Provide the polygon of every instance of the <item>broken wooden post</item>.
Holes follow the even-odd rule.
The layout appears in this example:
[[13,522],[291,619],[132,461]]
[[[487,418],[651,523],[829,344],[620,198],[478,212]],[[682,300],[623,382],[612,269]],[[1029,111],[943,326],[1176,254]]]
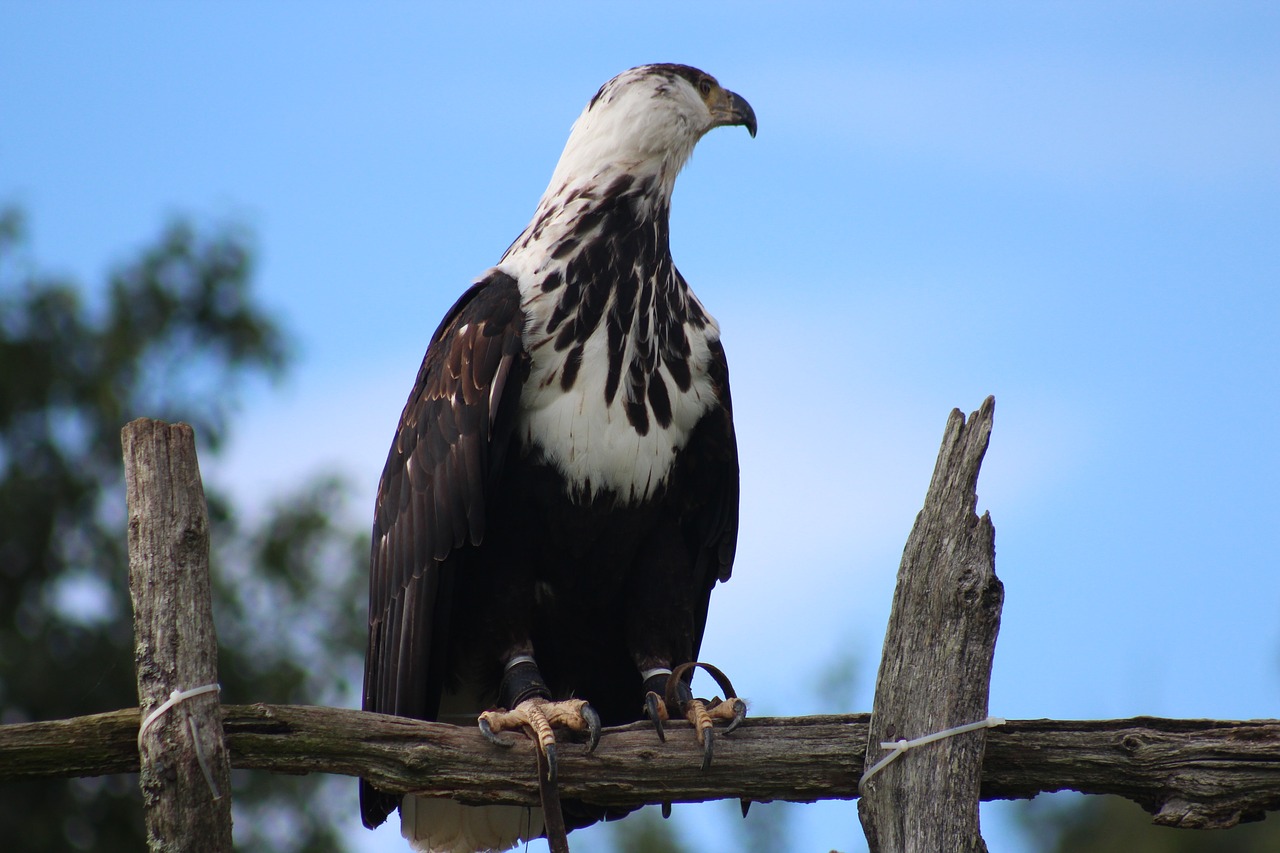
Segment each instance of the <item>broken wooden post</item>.
[[232,850],[229,758],[223,734],[217,686],[217,645],[212,616],[209,576],[209,524],[191,426],[142,419],[134,420],[122,430],[128,514],[129,581],[135,620],[135,661],[142,721],[138,734],[140,781],[146,814],[149,850],[215,853]]
[[[959,409],[951,412],[928,493],[904,550],[878,676],[865,767],[870,768],[886,754],[880,743],[919,738],[986,719],[991,667],[1003,599],[1003,586],[994,573],[994,530],[988,514],[976,517],[976,482],[991,430],[994,400],[989,396],[967,422]],[[929,743],[864,778],[859,813],[872,853],[890,853],[987,850],[980,834],[978,808],[986,730],[978,729]]]

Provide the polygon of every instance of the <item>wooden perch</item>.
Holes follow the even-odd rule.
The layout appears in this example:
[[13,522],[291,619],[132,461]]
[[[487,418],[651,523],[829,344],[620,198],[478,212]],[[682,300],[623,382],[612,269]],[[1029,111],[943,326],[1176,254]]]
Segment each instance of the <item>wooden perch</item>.
[[181,850],[196,853],[219,853],[232,850],[229,762],[221,728],[217,684],[217,643],[213,622],[209,576],[209,525],[192,428],[143,418],[132,422],[122,429],[128,514],[129,579],[135,630],[135,662],[140,706],[153,716],[135,737],[141,760],[140,782],[145,806],[148,847],[153,851]]
[[[990,400],[968,421],[953,413],[926,503],[906,548],[878,686],[874,722],[870,715],[753,718],[731,735],[718,738],[714,765],[701,771],[701,751],[687,722],[671,721],[664,745],[646,722],[607,730],[594,755],[565,740],[559,751],[559,786],[562,797],[610,806],[731,799],[798,802],[856,798],[863,767],[879,754],[879,741],[915,737],[985,716],[991,654],[998,626],[1001,589],[992,569],[993,532],[989,520],[974,515],[976,477],[990,428]],[[902,766],[933,768],[941,756],[955,779],[939,778],[934,770],[926,798],[945,788],[955,832],[934,850],[982,845],[970,800],[1027,798],[1058,789],[1118,795],[1137,802],[1165,826],[1224,828],[1280,810],[1280,721],[1173,720],[1142,717],[1107,721],[1016,720],[986,732],[973,732],[906,756],[871,784],[872,793],[899,800],[886,814],[874,818],[873,846],[900,831],[905,814],[919,814],[919,795],[899,796]],[[449,797],[471,803],[538,804],[533,746],[517,736],[510,750],[488,744],[477,729],[341,709],[305,706],[220,705],[214,693],[158,719],[143,739],[143,792],[156,777],[156,749],[164,747],[166,782],[180,771],[191,803],[178,806],[185,833],[207,819],[229,830],[229,796],[214,800],[181,721],[196,720],[217,789],[228,792],[226,766],[291,774],[322,772],[364,777],[386,791]],[[135,598],[147,599],[149,584],[188,583],[191,569],[207,564],[207,526],[189,429],[136,421],[125,432],[129,500],[131,571]],[[139,772],[139,708],[70,719],[0,726],[0,780]],[[212,682],[213,634],[207,615],[208,581],[200,568],[201,583],[168,591],[167,614],[137,605],[140,702],[149,713],[171,690]],[[217,827],[197,842],[171,849],[222,850],[223,829]],[[151,560],[150,573],[132,577],[134,560]],[[182,491],[156,502],[156,488]]]
[[[915,739],[986,719],[990,677],[1004,591],[995,573],[994,530],[989,515],[976,516],[976,484],[992,428],[995,400],[989,396],[967,422],[959,409],[951,412],[926,498],[904,548],[877,681],[866,766],[872,769],[884,753],[881,743]],[[934,741],[887,764],[865,784],[858,811],[872,853],[886,851],[987,850],[979,832],[979,790],[986,730],[980,729]]]
[[[1280,810],[1280,720],[1236,721],[1139,718],[1101,721],[1014,720],[988,732],[981,791],[983,799],[1016,799],[1059,790],[1118,795],[1137,802],[1164,824],[1192,828],[1220,828],[1262,818],[1266,811]],[[562,796],[618,806],[724,798],[808,802],[820,799],[854,799],[866,749],[869,714],[788,718],[751,718],[738,731],[717,741],[716,761],[706,773],[699,770],[700,753],[688,724],[673,720],[664,746],[646,722],[607,730],[594,756],[585,755],[585,746],[564,743],[560,751],[560,785]],[[387,790],[421,792],[471,801],[534,805],[538,798],[531,745],[520,741],[510,751],[491,746],[475,728],[423,722],[351,710],[309,706],[223,705],[222,712],[232,767],[294,774],[321,772],[365,776]],[[65,720],[0,726],[0,779],[102,775],[137,771],[137,708]]]

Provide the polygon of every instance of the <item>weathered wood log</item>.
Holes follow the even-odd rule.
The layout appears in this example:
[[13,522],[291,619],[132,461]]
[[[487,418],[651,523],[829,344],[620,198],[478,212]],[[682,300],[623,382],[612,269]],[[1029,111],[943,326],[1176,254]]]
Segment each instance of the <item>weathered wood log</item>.
[[144,418],[133,421],[122,430],[128,514],[129,577],[135,629],[135,659],[140,707],[146,715],[136,736],[149,850],[218,853],[232,850],[229,760],[224,739],[217,691],[217,642],[213,623],[209,577],[209,525],[192,429],[184,424],[171,425]]
[[[1143,805],[1161,823],[1192,828],[1219,828],[1262,818],[1267,811],[1280,810],[1280,720],[1230,721],[1139,718],[1095,721],[1013,720],[989,733],[982,775],[983,799],[1031,798],[1042,792],[1063,790],[1119,795]],[[700,772],[700,753],[687,722],[671,721],[667,745],[659,744],[647,723],[606,730],[595,755],[585,755],[585,746],[563,743],[559,751],[561,796],[618,805],[697,801],[720,798],[806,802],[822,799],[854,799],[862,769],[870,718],[869,714],[788,718],[751,718],[736,732],[718,740],[716,761],[707,773]],[[491,746],[475,728],[424,722],[352,710],[309,706],[223,705],[222,710],[232,767],[294,774],[320,772],[367,777],[391,792],[418,791],[474,801],[534,805],[538,797],[531,746],[522,742],[508,751]],[[65,720],[0,726],[0,778],[88,776],[137,771],[138,708]]]
[[[992,662],[1004,590],[994,571],[994,531],[989,515],[976,516],[976,483],[992,427],[995,400],[989,396],[967,422],[959,409],[951,412],[926,498],[904,548],[877,681],[866,764],[869,769],[885,754],[880,743],[917,738],[986,719]],[[987,851],[979,830],[980,782],[986,731],[981,729],[932,742],[885,766],[864,785],[858,811],[872,853],[930,853],[943,850]]]

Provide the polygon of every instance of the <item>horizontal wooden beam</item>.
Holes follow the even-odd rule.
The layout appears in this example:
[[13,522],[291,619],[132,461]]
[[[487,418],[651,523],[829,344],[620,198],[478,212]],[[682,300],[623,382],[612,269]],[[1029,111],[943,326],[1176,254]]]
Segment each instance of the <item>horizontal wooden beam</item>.
[[[1118,795],[1142,804],[1163,825],[1214,829],[1264,817],[1265,812],[1280,809],[1280,721],[1181,720],[1140,717],[1099,721],[1015,720],[989,731],[982,780],[982,799],[1030,798],[1042,792],[1065,790]],[[854,798],[865,755],[869,716],[859,715],[749,719],[736,733],[718,738],[712,768],[700,771],[700,750],[687,723],[670,722],[665,745],[646,723],[608,729],[592,756],[578,743],[559,744],[561,796],[614,806],[727,798],[798,801]],[[223,718],[232,766],[290,774],[321,772],[365,777],[387,790],[423,792],[478,803],[537,804],[535,754],[520,737],[510,750],[495,748],[474,729],[342,709],[310,706],[224,705]],[[0,778],[89,776],[138,771],[137,708],[64,720],[0,726]]]

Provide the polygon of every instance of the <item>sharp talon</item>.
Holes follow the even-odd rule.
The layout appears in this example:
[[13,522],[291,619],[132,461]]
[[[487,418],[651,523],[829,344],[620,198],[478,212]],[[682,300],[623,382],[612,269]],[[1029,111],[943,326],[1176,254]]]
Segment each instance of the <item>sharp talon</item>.
[[708,726],[703,733],[703,758],[701,768],[704,772],[709,768],[712,762],[714,739],[714,729]]
[[600,740],[602,727],[601,720],[597,712],[589,705],[583,705],[581,712],[582,717],[586,720],[588,731],[588,738],[587,753],[590,754],[596,749]]
[[744,819],[747,817],[752,801],[747,799],[741,799],[740,802],[742,816]]
[[547,765],[547,779],[548,783],[553,785],[557,782],[558,768],[555,744],[547,744],[544,753],[546,757]]
[[746,705],[741,699],[733,698],[733,717],[731,721],[725,729],[725,734],[731,733],[745,720],[746,712]]
[[672,804],[669,802],[663,802],[661,805],[661,810],[662,816],[664,820],[670,818],[672,810]]
[[645,701],[647,715],[654,725],[657,733],[661,742],[665,742],[665,735],[660,707],[659,705],[660,699],[655,692],[650,691],[646,694]]
[[511,748],[515,742],[509,740],[500,738],[493,730],[485,717],[481,716],[478,720],[478,725],[482,733],[491,743],[504,748]]

